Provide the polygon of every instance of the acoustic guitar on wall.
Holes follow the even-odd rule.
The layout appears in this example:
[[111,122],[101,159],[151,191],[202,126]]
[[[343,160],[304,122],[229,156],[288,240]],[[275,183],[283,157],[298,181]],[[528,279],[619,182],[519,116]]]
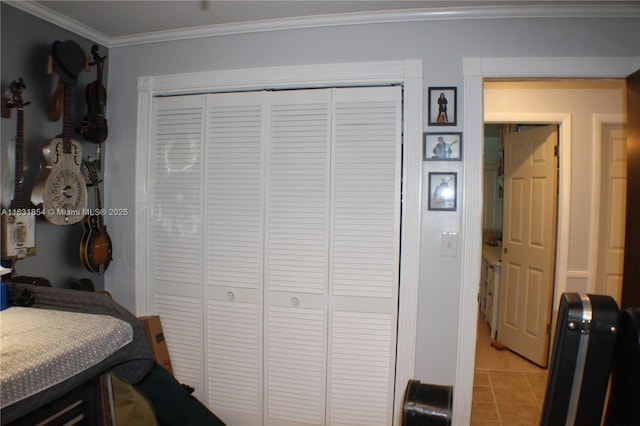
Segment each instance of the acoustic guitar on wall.
[[10,258],[17,259],[30,255],[35,255],[35,224],[36,212],[26,200],[24,186],[24,107],[30,104],[30,102],[23,102],[22,91],[26,87],[21,77],[18,81],[13,81],[10,85],[11,99],[8,106],[17,110],[17,131],[15,145],[15,173],[14,196],[8,209],[2,211],[2,259]]
[[72,86],[76,84],[78,74],[85,67],[86,58],[81,47],[74,42],[70,40],[63,42],[55,41],[52,47],[53,64],[64,85],[63,138],[56,137],[43,147],[42,153],[46,164],[39,175],[32,191],[31,200],[34,205],[42,207],[42,214],[46,220],[55,225],[69,225],[77,223],[83,220],[87,206],[87,193],[85,179],[81,172],[82,156],[82,148],[79,142],[73,139],[72,110]]

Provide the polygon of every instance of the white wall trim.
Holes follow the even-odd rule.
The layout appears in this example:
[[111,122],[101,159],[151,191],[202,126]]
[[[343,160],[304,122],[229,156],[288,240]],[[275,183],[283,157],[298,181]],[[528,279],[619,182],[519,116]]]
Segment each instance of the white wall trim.
[[584,280],[588,280],[591,274],[589,270],[568,270],[566,276],[568,278],[580,279]]
[[456,377],[454,388],[453,424],[469,424],[470,420],[475,356],[475,333],[477,314],[477,291],[480,278],[482,197],[483,123],[483,82],[485,78],[514,78],[521,77],[540,78],[551,77],[582,78],[591,77],[624,78],[639,68],[640,57],[627,58],[463,58],[464,90],[464,133],[467,138],[463,182],[463,242],[461,246],[461,264],[465,265],[461,279],[461,296],[459,312],[458,347]]
[[136,172],[135,207],[135,234],[134,238],[135,264],[134,270],[135,276],[135,298],[136,314],[139,316],[150,315],[151,307],[149,302],[150,288],[148,283],[149,269],[147,254],[149,250],[148,220],[149,216],[149,195],[147,190],[149,178],[150,137],[153,93],[151,91],[148,79],[138,79],[138,101],[136,147]]
[[417,324],[420,245],[422,144],[423,76],[421,59],[389,62],[357,63],[265,68],[144,77],[138,78],[138,129],[136,153],[137,157],[136,182],[136,304],[138,316],[153,313],[149,296],[146,221],[148,217],[148,155],[150,143],[150,123],[152,100],[154,96],[160,95],[238,90],[258,90],[266,88],[303,88],[329,86],[375,85],[404,84],[404,122],[403,177],[404,193],[402,217],[398,336],[396,371],[395,424],[400,424],[404,391],[407,381],[414,377]]
[[52,10],[44,4],[26,0],[3,0],[5,3],[108,47],[116,47],[217,36],[308,28],[329,27],[353,25],[444,20],[481,19],[546,18],[635,18],[640,17],[640,7],[632,4],[604,4],[556,5],[552,4],[538,5],[441,7],[347,13],[225,24],[212,25],[112,37],[90,28],[79,22]]

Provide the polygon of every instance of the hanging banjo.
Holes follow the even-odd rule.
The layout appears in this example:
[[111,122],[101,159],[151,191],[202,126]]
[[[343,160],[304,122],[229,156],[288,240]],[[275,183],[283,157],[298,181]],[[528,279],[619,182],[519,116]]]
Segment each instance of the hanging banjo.
[[83,49],[73,41],[69,40],[64,42],[53,42],[52,51],[53,64],[64,85],[63,116],[63,133],[62,138],[58,137],[51,140],[42,150],[46,165],[42,170],[31,194],[31,200],[34,205],[41,205],[42,215],[51,223],[57,225],[69,225],[77,223],[83,220],[86,212],[87,204],[87,192],[85,179],[81,172],[82,156],[82,148],[79,142],[72,139],[73,132],[72,117],[72,86],[76,84],[78,74],[85,67],[86,58]]
[[17,109],[17,130],[15,148],[15,178],[14,195],[8,210],[7,214],[2,213],[2,229],[3,235],[2,258],[22,258],[26,256],[35,254],[35,212],[25,200],[24,181],[24,107],[31,102],[23,102],[22,91],[26,87],[21,77],[18,81],[13,81],[10,85],[10,90],[12,97],[9,107]]

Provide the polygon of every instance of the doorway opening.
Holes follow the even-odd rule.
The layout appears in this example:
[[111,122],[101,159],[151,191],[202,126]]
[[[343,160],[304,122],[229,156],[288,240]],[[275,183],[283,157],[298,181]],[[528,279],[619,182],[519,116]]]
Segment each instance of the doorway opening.
[[[483,227],[482,262],[472,410],[472,420],[492,422],[496,424],[539,424],[546,389],[549,337],[547,325],[551,317],[551,301],[555,284],[556,214],[557,162],[554,153],[558,133],[556,125],[501,123],[485,123]],[[527,292],[532,303],[522,297],[521,287],[539,289],[542,283],[545,287],[544,291]],[[545,210],[529,216],[528,211],[539,208],[550,199],[554,200],[553,205],[547,205]],[[525,188],[536,185],[538,190],[534,195]],[[535,306],[539,309],[531,315],[521,312],[529,310]],[[531,173],[536,175],[538,183],[532,182]],[[528,149],[526,155],[520,155],[524,148]],[[547,300],[539,304],[541,296]],[[540,241],[543,236],[551,241]],[[542,161],[545,153],[550,157]],[[541,253],[544,264],[540,264]]]
[[[603,205],[608,204],[599,198],[601,148],[610,142],[605,129],[611,123],[621,124],[623,120],[624,82],[620,80],[586,80],[582,79],[544,80],[535,81],[493,80],[483,82],[484,104],[484,123],[521,123],[532,124],[559,123],[560,157],[558,208],[558,249],[555,275],[557,284],[554,295],[550,329],[555,329],[557,302],[558,298],[564,291],[596,292],[597,266],[599,230]],[[550,94],[554,85],[565,85],[565,93],[555,96]],[[483,344],[479,334],[476,343],[477,354]],[[474,390],[472,407],[477,405],[477,396]],[[498,358],[500,354],[492,348]],[[472,418],[477,419],[473,410]],[[579,214],[570,214],[578,210]]]

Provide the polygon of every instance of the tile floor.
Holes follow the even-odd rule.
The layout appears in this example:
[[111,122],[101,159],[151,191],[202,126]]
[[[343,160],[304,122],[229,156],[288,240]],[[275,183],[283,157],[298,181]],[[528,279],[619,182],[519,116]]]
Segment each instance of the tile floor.
[[546,386],[547,371],[506,349],[501,351],[490,346],[489,330],[487,324],[479,320],[476,354],[476,362],[471,419],[471,426],[527,426],[540,424],[540,418]]

